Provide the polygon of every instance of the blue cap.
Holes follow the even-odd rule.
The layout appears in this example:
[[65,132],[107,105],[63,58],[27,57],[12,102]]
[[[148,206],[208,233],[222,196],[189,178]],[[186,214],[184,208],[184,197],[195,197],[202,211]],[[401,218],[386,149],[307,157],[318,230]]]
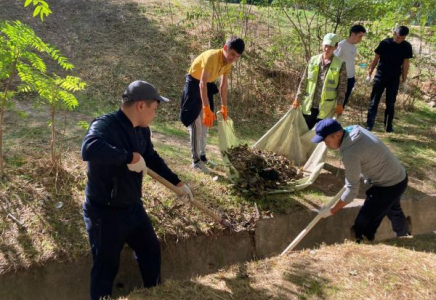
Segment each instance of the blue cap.
[[324,119],[319,122],[318,123],[315,130],[316,134],[312,139],[311,141],[314,143],[319,143],[323,141],[329,135],[343,129],[340,123],[333,119]]

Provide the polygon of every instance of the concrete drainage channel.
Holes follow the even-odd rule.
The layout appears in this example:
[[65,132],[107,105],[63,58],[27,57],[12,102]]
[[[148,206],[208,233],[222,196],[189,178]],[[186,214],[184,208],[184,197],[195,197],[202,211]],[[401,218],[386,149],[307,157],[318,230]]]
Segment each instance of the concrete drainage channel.
[[[279,215],[272,218],[258,221],[255,231],[234,233],[226,232],[220,232],[216,235],[198,236],[182,241],[168,241],[162,243],[162,275],[164,279],[188,279],[192,277],[215,272],[226,266],[255,259],[268,257],[280,254],[287,246],[315,216],[315,212],[303,211],[290,215]],[[22,300],[26,299],[39,300],[61,299],[66,300],[89,299],[88,292],[91,261],[90,257],[86,257],[81,261],[63,264],[57,263],[49,263],[42,267],[0,276],[0,300]],[[295,249],[311,248],[322,243],[330,244],[342,242],[351,236],[349,230],[363,201],[356,201],[334,217],[321,220]],[[402,206],[406,215],[412,220],[414,234],[421,234],[436,231],[436,195],[431,196],[421,196],[402,200]],[[126,295],[136,287],[141,285],[140,274],[131,251],[127,248],[122,255],[120,271],[115,283],[114,296]],[[394,236],[386,217],[377,234],[377,240],[383,240]]]

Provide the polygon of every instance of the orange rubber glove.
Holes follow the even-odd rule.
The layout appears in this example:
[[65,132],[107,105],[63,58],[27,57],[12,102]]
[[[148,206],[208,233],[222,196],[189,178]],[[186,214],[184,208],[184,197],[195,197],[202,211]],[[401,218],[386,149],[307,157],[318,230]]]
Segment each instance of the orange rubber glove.
[[222,114],[224,120],[226,120],[228,115],[228,113],[227,106],[223,105],[221,106],[221,110],[220,110]]
[[216,118],[213,112],[211,111],[209,106],[203,106],[203,124],[207,127],[211,127],[213,124],[213,122]]
[[337,105],[336,109],[335,110],[335,114],[340,115],[342,114],[344,109],[342,105]]
[[297,109],[300,104],[298,100],[296,98],[292,105],[294,109]]

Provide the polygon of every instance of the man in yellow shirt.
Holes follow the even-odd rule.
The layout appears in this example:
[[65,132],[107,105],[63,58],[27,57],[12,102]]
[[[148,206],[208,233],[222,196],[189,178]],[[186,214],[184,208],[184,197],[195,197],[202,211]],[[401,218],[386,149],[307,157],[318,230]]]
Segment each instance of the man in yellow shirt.
[[[245,48],[244,41],[240,38],[232,36],[226,42],[222,49],[214,49],[208,50],[199,55],[194,61],[191,66],[186,77],[186,82],[182,94],[180,118],[183,124],[189,128],[190,136],[191,151],[193,160],[192,167],[208,174],[209,170],[206,166],[208,162],[205,151],[208,128],[212,126],[213,122],[216,118],[213,112],[214,108],[213,95],[220,92],[221,102],[221,112],[225,120],[227,117],[227,99],[228,79],[231,69],[231,65],[240,58]],[[220,84],[219,91],[214,81],[220,77]]]

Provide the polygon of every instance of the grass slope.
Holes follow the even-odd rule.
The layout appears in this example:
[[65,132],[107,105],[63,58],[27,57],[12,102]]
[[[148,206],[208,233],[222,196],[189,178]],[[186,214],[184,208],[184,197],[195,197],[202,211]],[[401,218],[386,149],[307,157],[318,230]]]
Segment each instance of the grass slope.
[[[197,199],[219,214],[224,214],[239,223],[254,222],[256,218],[320,206],[343,186],[343,169],[337,155],[332,153],[328,156],[327,166],[313,187],[296,194],[255,198],[233,193],[228,184],[217,146],[217,130],[214,126],[210,132],[209,157],[220,164],[211,176],[195,173],[190,168],[190,155],[187,129],[178,121],[179,99],[186,71],[192,59],[202,51],[211,47],[221,47],[211,38],[210,9],[208,2],[192,0],[162,2],[157,0],[97,0],[53,1],[49,4],[54,13],[43,22],[32,18],[29,10],[23,8],[20,1],[0,0],[0,20],[20,20],[32,26],[43,40],[58,47],[76,66],[75,73],[88,83],[88,89],[79,95],[80,109],[59,118],[59,141],[64,150],[62,168],[53,169],[47,159],[49,144],[48,112],[44,108],[32,106],[34,95],[23,95],[16,99],[16,107],[6,112],[4,139],[4,150],[7,176],[0,181],[0,274],[43,263],[48,260],[74,260],[88,254],[88,243],[82,218],[81,207],[86,179],[86,166],[80,159],[80,145],[85,132],[76,122],[81,121],[90,122],[94,117],[118,108],[121,93],[129,82],[138,79],[150,80],[162,94],[168,96],[172,102],[159,108],[159,113],[153,128],[155,146],[175,172],[191,185]],[[237,132],[243,142],[252,144],[275,123],[290,106],[293,94],[298,86],[298,67],[278,63],[267,69],[267,49],[272,45],[278,30],[277,26],[264,20],[266,12],[252,14],[253,20],[247,31],[247,52],[232,74],[229,112],[235,122]],[[395,134],[388,135],[381,132],[381,127],[376,127],[376,132],[399,156],[411,176],[409,194],[435,193],[436,113],[420,101],[413,112],[399,111]],[[217,227],[208,217],[192,207],[180,206],[173,194],[148,178],[144,182],[144,204],[162,240],[166,235],[176,235],[180,238],[207,232]],[[362,124],[369,94],[369,88],[357,85],[350,105],[343,117],[343,124]],[[203,17],[193,20],[187,18],[187,13],[203,11]],[[55,208],[58,202],[63,202],[62,208]]]
[[307,300],[312,299],[338,300],[359,299],[408,299],[424,300],[436,298],[436,286],[434,282],[436,275],[436,253],[424,251],[436,248],[436,234],[415,236],[414,239],[402,240],[396,239],[373,245],[360,245],[350,242],[341,245],[325,246],[315,249],[289,253],[288,255],[231,266],[217,273],[184,281],[167,281],[161,286],[147,290],[139,290],[120,300],[164,299],[169,300],[213,300],[236,299],[240,300],[293,299]]

